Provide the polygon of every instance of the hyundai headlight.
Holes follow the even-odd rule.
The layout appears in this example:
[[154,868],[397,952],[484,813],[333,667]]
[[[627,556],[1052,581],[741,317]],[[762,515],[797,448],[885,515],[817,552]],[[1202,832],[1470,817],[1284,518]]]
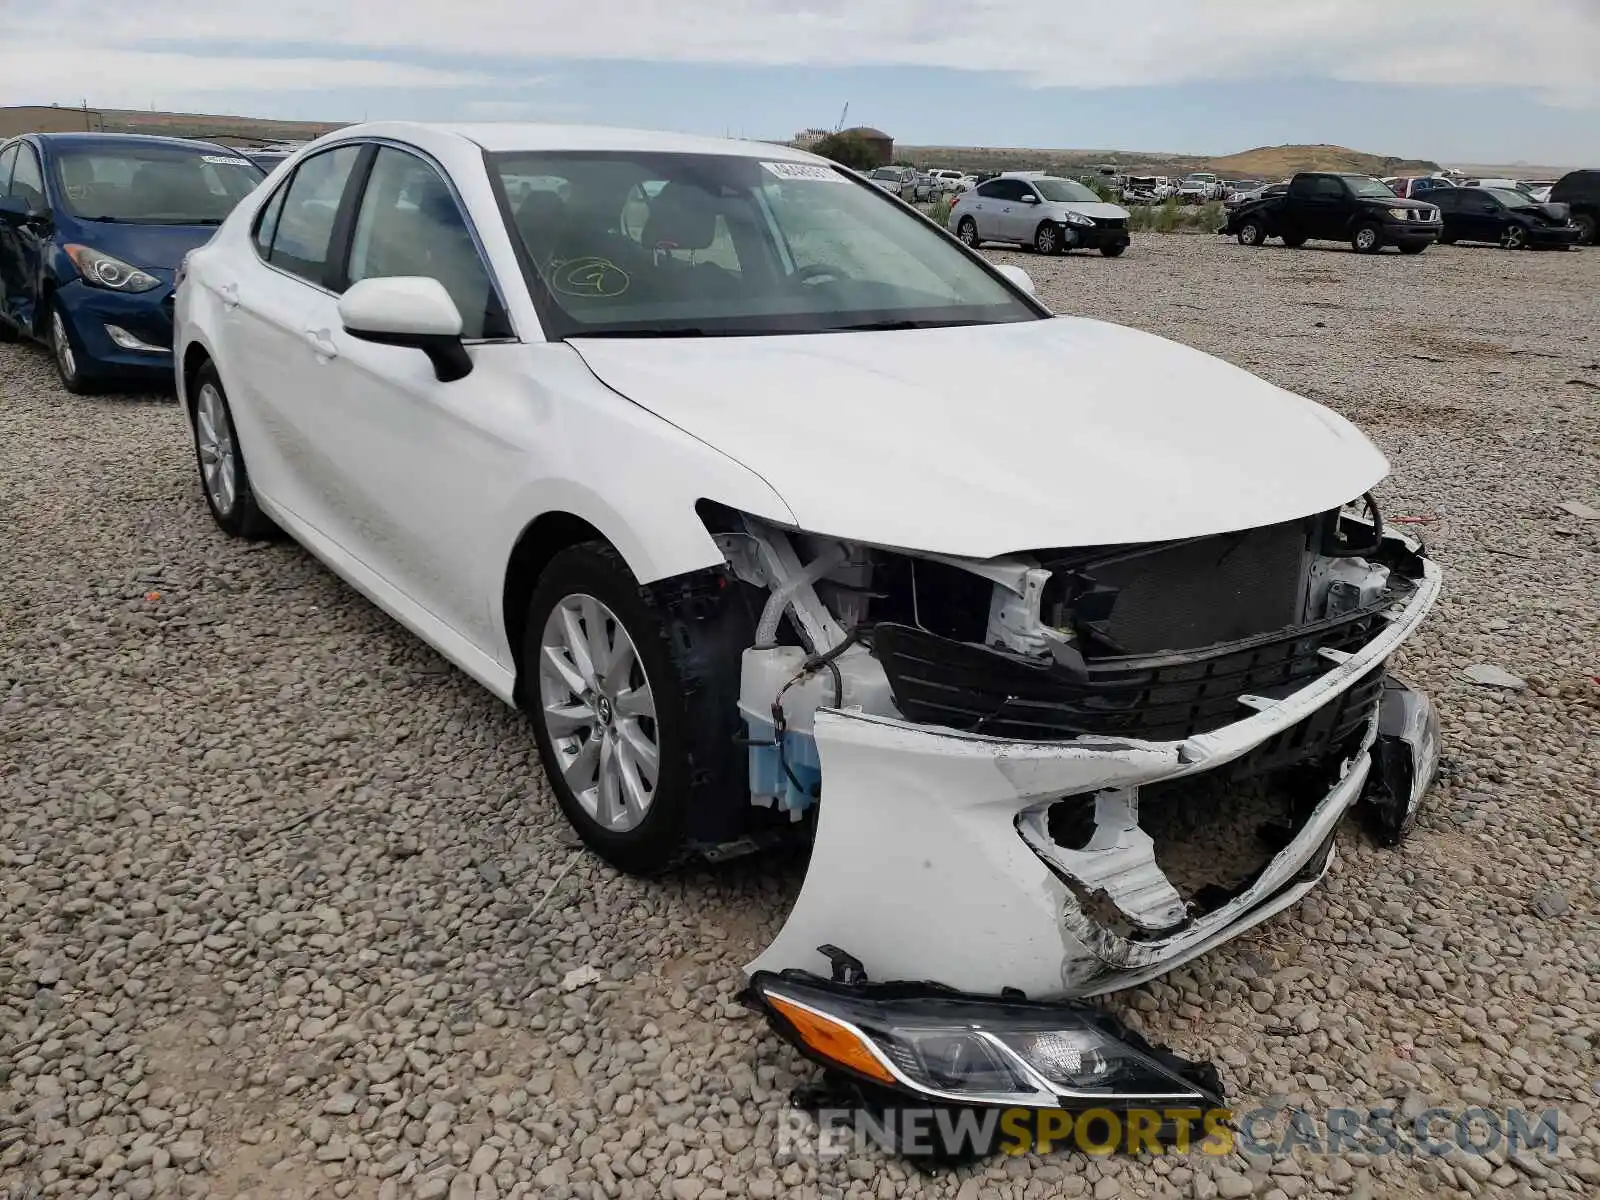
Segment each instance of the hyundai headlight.
[[1086,1004],[1037,1002],[1018,998],[975,996],[928,984],[831,982],[806,971],[756,972],[742,998],[808,1058],[862,1082],[951,1104],[1044,1108],[1121,1107],[1141,1103],[1221,1105],[1221,1084],[1213,1066],[1189,1062],[1151,1045],[1107,1014]]
[[63,248],[85,283],[91,286],[124,293],[146,292],[162,285],[159,279],[110,255],[83,245],[67,244]]
[[1065,215],[1065,221],[1070,224],[1083,227],[1092,226],[1094,223],[1091,218],[1075,211],[1068,211]]

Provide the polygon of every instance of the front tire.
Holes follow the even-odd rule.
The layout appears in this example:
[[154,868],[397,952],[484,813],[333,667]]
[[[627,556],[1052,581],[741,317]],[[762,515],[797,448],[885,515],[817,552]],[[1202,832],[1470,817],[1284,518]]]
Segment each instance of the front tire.
[[1264,244],[1267,236],[1265,227],[1260,221],[1253,219],[1248,219],[1238,227],[1236,236],[1239,244],[1249,247],[1259,247]]
[[1037,228],[1033,242],[1033,247],[1040,255],[1053,256],[1062,252],[1064,239],[1061,229],[1053,222],[1045,221]]
[[969,216],[959,222],[957,229],[957,236],[959,240],[970,248],[977,248],[979,244],[975,220]]
[[73,345],[64,312],[58,299],[51,303],[49,345],[59,381],[66,391],[75,395],[85,395],[91,390],[83,375],[77,351]]
[[1352,234],[1351,241],[1352,247],[1357,253],[1370,254],[1378,252],[1382,246],[1382,235],[1380,229],[1373,223],[1363,223],[1355,228]]
[[744,826],[751,819],[745,761],[733,742],[742,727],[737,708],[740,653],[751,642],[751,620],[726,589],[687,602],[682,613],[658,599],[658,590],[642,588],[618,553],[606,542],[576,544],[556,554],[542,572],[531,596],[523,636],[521,701],[532,717],[541,757],[559,806],[587,845],[610,864],[630,874],[656,874],[684,860],[693,840],[727,840],[730,824]]
[[1570,218],[1580,231],[1579,245],[1594,245],[1600,237],[1600,222],[1592,213],[1579,213]]
[[1504,232],[1501,239],[1502,246],[1508,250],[1527,250],[1530,246],[1530,240],[1527,230],[1519,225],[1510,225]]
[[195,378],[192,420],[197,464],[207,504],[217,525],[231,537],[259,540],[271,537],[277,528],[257,505],[227,398],[214,365],[209,361],[202,365]]

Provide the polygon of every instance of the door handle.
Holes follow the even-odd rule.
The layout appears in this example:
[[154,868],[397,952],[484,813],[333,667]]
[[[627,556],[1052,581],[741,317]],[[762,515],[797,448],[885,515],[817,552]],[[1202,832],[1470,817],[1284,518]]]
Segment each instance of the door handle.
[[332,340],[329,330],[309,327],[305,331],[306,338],[315,354],[321,358],[331,359],[338,357],[338,349]]
[[218,294],[225,307],[231,310],[237,307],[240,303],[237,284],[229,283],[218,287]]

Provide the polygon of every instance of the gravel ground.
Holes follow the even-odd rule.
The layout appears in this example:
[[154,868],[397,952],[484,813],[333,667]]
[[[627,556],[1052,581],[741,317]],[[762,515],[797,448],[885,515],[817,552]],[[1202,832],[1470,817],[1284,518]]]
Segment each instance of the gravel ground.
[[[1432,517],[1422,530],[1449,573],[1447,595],[1399,665],[1442,703],[1448,773],[1416,835],[1393,853],[1346,829],[1335,869],[1319,893],[1249,936],[1112,1003],[1154,1039],[1219,1063],[1238,1104],[1557,1107],[1564,1111],[1555,1155],[1260,1159],[1022,1157],[929,1175],[876,1153],[819,1161],[776,1146],[790,1086],[813,1072],[733,1004],[744,964],[779,924],[803,867],[771,860],[648,883],[621,878],[576,849],[544,786],[526,725],[292,546],[230,543],[204,513],[182,419],[169,399],[65,396],[38,349],[0,346],[0,517],[7,577],[0,605],[0,1195],[478,1197],[958,1196],[960,1200],[1056,1196],[1593,1195],[1600,1186],[1600,947],[1596,861],[1599,523],[1562,512],[1564,500],[1600,506],[1600,253],[1535,254],[1439,247],[1416,259],[1322,250],[1255,250],[1199,235],[1139,238],[1123,260],[1017,256],[1055,308],[1132,323],[1217,353],[1348,414],[1379,440],[1396,469],[1380,495],[1388,514]],[[1526,691],[1488,690],[1462,677],[1471,664],[1500,665],[1527,680]],[[583,965],[599,980],[562,986]]]

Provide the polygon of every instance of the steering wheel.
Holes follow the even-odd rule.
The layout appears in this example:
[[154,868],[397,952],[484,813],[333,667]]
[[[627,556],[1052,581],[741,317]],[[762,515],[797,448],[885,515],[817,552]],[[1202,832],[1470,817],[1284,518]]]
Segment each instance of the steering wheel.
[[827,264],[813,263],[797,269],[791,278],[792,283],[803,285],[810,284],[820,280],[830,280],[836,283],[855,278],[841,268]]

